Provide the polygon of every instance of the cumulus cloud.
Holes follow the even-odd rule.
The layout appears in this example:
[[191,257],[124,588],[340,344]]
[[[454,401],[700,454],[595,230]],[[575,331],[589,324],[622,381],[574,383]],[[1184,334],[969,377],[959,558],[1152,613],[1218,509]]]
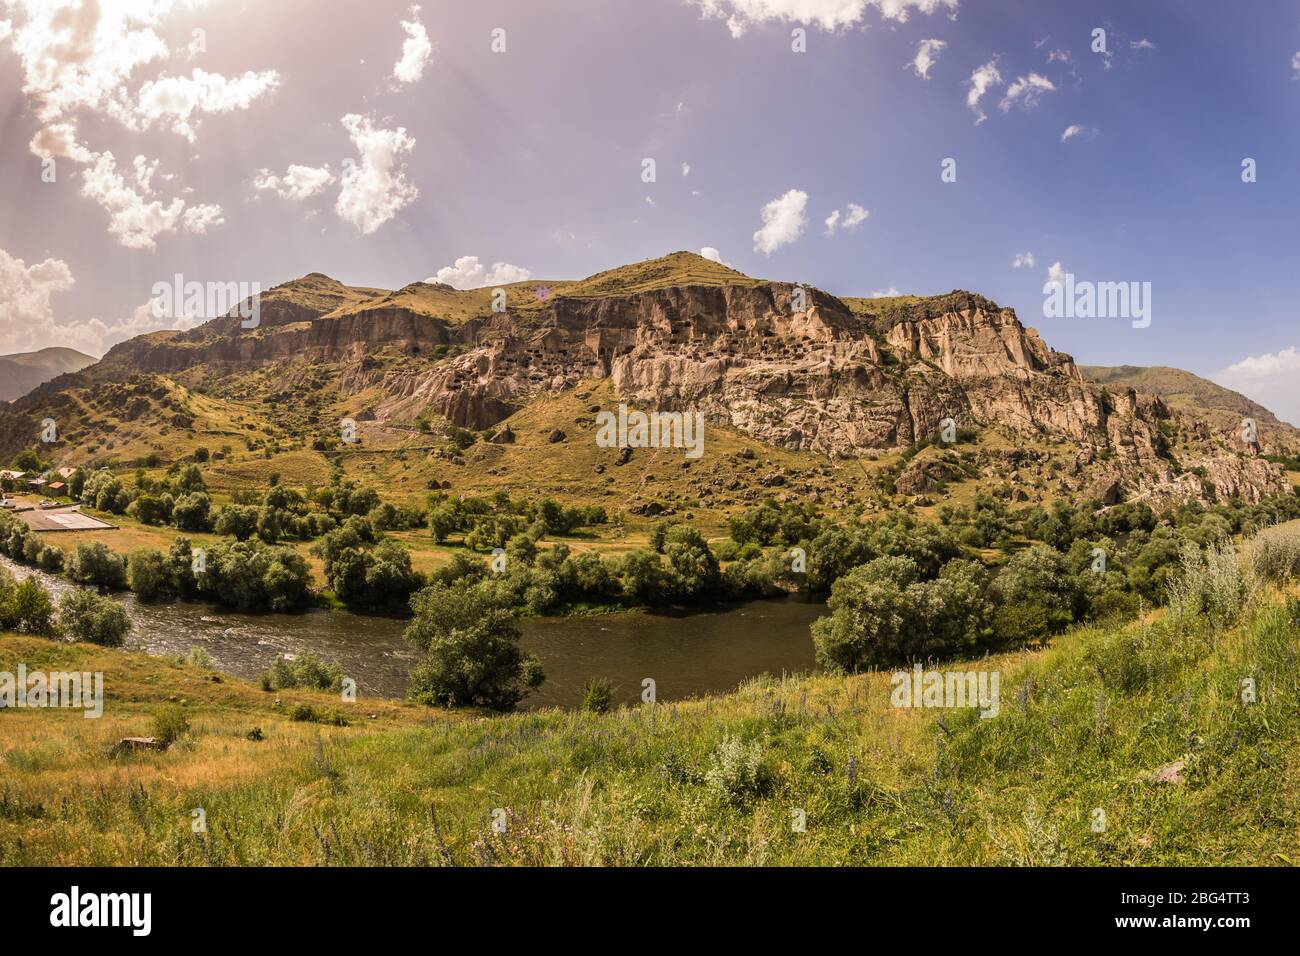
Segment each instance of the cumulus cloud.
[[495,262],[490,268],[485,268],[477,256],[463,256],[456,259],[454,265],[440,268],[434,276],[425,281],[442,283],[461,290],[500,286],[528,280],[533,274],[527,269],[504,262]]
[[938,54],[947,47],[947,42],[936,39],[925,39],[920,42],[914,59],[908,64],[918,76],[924,79],[929,79],[929,71],[938,58]]
[[1219,384],[1243,393],[1264,405],[1285,420],[1295,423],[1300,422],[1300,390],[1296,390],[1295,383],[1300,376],[1300,351],[1294,345],[1272,353],[1248,357],[1211,376]]
[[1015,255],[1012,264],[1012,268],[1033,268],[1036,264],[1036,260],[1034,254],[1030,251]]
[[700,254],[703,258],[725,265],[729,265],[722,258],[720,251],[716,247],[705,246],[700,249]]
[[202,114],[216,114],[248,109],[256,99],[278,87],[280,80],[278,72],[273,70],[261,72],[248,71],[241,76],[233,78],[195,68],[190,76],[160,77],[142,84],[134,104],[120,116],[126,126],[136,129],[147,129],[156,124],[179,134],[192,143],[196,140],[197,115]]
[[1053,285],[1064,286],[1067,272],[1063,267],[1061,262],[1058,261],[1049,266],[1048,277],[1046,285]]
[[691,169],[691,165],[687,162],[683,162],[681,165],[681,175],[685,177],[689,176]]
[[328,165],[319,167],[291,164],[283,175],[274,174],[264,167],[256,171],[253,182],[253,188],[258,191],[272,191],[282,198],[291,201],[300,202],[317,195],[335,182],[336,178]]
[[983,122],[987,117],[979,105],[980,101],[986,92],[993,87],[1002,84],[1003,80],[997,66],[997,57],[973,71],[968,81],[967,105],[977,116],[976,125]]
[[998,107],[1004,112],[1008,112],[1013,106],[1018,104],[1027,109],[1031,108],[1036,105],[1042,95],[1047,92],[1055,91],[1056,87],[1050,80],[1039,74],[1031,72],[1028,76],[1021,76],[1007,86],[1005,94]]
[[399,83],[412,84],[420,80],[432,56],[433,48],[425,28],[419,19],[420,6],[413,6],[409,9],[411,20],[402,20],[401,25],[407,36],[403,44],[402,55],[395,65],[393,75]]
[[1080,124],[1070,124],[1063,132],[1060,138],[1060,142],[1064,143],[1070,139],[1083,133],[1084,129]]
[[72,273],[64,261],[50,258],[30,266],[0,248],[0,352],[8,353],[25,351],[50,344],[56,328],[50,299],[56,294],[70,289],[74,283]]
[[342,175],[342,184],[335,208],[339,217],[352,225],[364,235],[372,234],[418,197],[418,189],[408,180],[406,163],[416,144],[403,127],[391,130],[375,127],[370,118],[356,114],[346,114],[341,120],[360,156],[359,162],[345,160]]
[[732,37],[741,37],[750,26],[770,21],[783,21],[817,26],[826,32],[859,24],[869,7],[877,8],[882,19],[905,23],[914,9],[926,15],[943,9],[955,14],[959,0],[690,0],[701,9],[703,17],[725,19]]
[[769,255],[781,246],[794,242],[804,233],[806,226],[806,208],[808,197],[807,193],[796,189],[791,189],[781,196],[767,203],[761,211],[763,226],[753,234],[754,250]]
[[872,298],[894,297],[900,295],[899,289],[895,286],[891,285],[888,289],[882,289],[873,290],[870,296]]
[[186,208],[186,201],[178,196],[165,205],[156,197],[151,184],[159,163],[138,155],[133,162],[131,174],[125,174],[119,170],[112,151],[94,154],[92,163],[82,173],[82,195],[98,203],[109,215],[109,232],[125,247],[137,249],[155,249],[157,235],[179,229],[193,233],[203,233],[222,222],[220,206],[203,205]]
[[841,219],[841,213],[839,209],[834,210],[824,221],[827,235],[832,235],[839,229],[850,230],[854,229],[869,218],[869,211],[855,203],[848,203],[847,212]]
[[86,163],[91,161],[93,157],[90,151],[78,141],[76,126],[70,122],[50,123],[38,131],[33,137],[29,144],[31,152],[42,159],[67,158],[79,163]]

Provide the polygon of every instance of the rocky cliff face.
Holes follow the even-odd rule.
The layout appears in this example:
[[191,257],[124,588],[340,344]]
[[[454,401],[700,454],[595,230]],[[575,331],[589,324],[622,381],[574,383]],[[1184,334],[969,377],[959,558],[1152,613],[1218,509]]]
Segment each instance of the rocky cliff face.
[[[856,300],[857,311],[831,295],[786,284],[743,281],[656,283],[631,291],[555,296],[523,312],[492,313],[483,295],[418,284],[398,293],[352,289],[315,274],[263,295],[260,327],[244,330],[235,318],[220,319],[188,333],[146,336],[123,344],[87,373],[93,381],[150,371],[170,375],[201,367],[207,375],[276,364],[332,363],[341,369],[339,389],[344,395],[375,389],[382,397],[372,411],[380,419],[411,419],[431,410],[464,428],[483,429],[499,423],[535,396],[575,386],[584,379],[609,378],[621,399],[648,408],[701,410],[710,422],[731,424],[765,443],[835,455],[878,453],[937,436],[946,418],[962,429],[994,428],[1023,441],[1067,441],[1081,448],[1078,484],[1106,482],[1110,497],[1204,496],[1207,482],[1223,495],[1254,499],[1287,489],[1281,472],[1264,462],[1237,454],[1222,436],[1200,434],[1196,477],[1176,472],[1166,438],[1174,417],[1159,399],[1125,388],[1105,388],[1085,380],[1070,357],[1054,351],[1010,310],[963,291],[876,308],[871,300]],[[464,299],[468,310],[454,319],[441,306]],[[437,296],[438,308],[421,308],[419,296]],[[1182,434],[1194,435],[1199,423],[1186,420]]]

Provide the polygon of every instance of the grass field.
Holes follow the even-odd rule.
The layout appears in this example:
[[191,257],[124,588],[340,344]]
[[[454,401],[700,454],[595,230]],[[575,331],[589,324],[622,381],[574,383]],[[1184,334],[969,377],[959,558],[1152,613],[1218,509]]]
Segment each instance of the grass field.
[[[1300,861],[1300,675],[1296,607],[1275,595],[1226,630],[1198,618],[1156,616],[1120,629],[1082,628],[1045,649],[946,665],[1001,674],[1000,712],[984,720],[972,709],[910,709],[891,706],[890,674],[760,678],[725,696],[594,714],[550,710],[502,716],[427,710],[410,704],[366,699],[346,704],[324,692],[267,692],[199,668],[140,655],[14,636],[0,637],[0,668],[101,670],[108,684],[104,718],[90,721],[73,711],[0,711],[0,864],[862,864],[1289,865]],[[166,752],[109,759],[105,751],[120,736],[149,734],[154,714],[169,704],[184,707],[192,732]],[[295,702],[346,714],[348,727],[290,720]],[[1240,686],[1246,676],[1256,680],[1257,700],[1243,703]],[[191,832],[195,808],[206,812],[206,833]]]

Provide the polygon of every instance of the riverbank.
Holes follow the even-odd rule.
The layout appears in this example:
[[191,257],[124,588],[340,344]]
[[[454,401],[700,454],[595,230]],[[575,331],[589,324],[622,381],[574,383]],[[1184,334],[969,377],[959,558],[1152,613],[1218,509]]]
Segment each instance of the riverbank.
[[[527,617],[522,620],[523,647],[541,658],[548,680],[522,703],[525,708],[579,706],[587,681],[602,677],[614,683],[616,704],[638,702],[645,677],[656,681],[658,697],[664,701],[731,690],[754,675],[809,672],[815,665],[809,625],[824,612],[824,605],[794,597],[719,605],[687,612],[649,613],[642,611],[563,618]],[[124,605],[133,625],[126,648],[163,656],[183,657],[195,646],[206,652],[220,671],[252,682],[280,656],[306,654],[339,663],[364,697],[404,698],[409,672],[420,655],[402,637],[410,620],[313,609],[290,614],[247,614],[199,602],[142,603],[127,591],[113,596]],[[65,579],[44,573],[0,556],[0,565],[20,579],[34,573],[56,596],[76,587]]]
[[[342,706],[336,695],[303,691],[267,692],[211,672],[136,653],[11,636],[0,637],[0,671],[17,665],[104,671],[107,693],[104,718],[91,722],[74,712],[17,710],[0,714],[0,758],[10,770],[0,811],[0,864],[135,865],[508,864],[1289,865],[1300,861],[1293,839],[1300,826],[1300,715],[1297,610],[1274,596],[1226,630],[1199,616],[1148,620],[1121,628],[1072,629],[1049,648],[944,665],[1001,673],[999,715],[983,720],[976,710],[895,707],[890,673],[755,679],[733,693],[597,715],[549,709],[497,717],[368,699]],[[159,709],[182,702],[191,730],[172,750],[109,760],[105,750],[121,736],[148,734]],[[290,719],[295,704],[347,714],[347,727]],[[193,809],[204,809],[206,833],[192,831]],[[1244,700],[1242,679],[1254,675],[1256,695]]]

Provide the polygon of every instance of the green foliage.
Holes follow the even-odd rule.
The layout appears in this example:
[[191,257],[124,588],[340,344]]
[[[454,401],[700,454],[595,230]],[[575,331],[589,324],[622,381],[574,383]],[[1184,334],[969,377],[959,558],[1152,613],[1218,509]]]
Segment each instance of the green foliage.
[[58,628],[66,636],[76,641],[115,647],[122,645],[131,627],[130,620],[121,605],[109,598],[90,590],[78,588],[63,595],[59,602],[58,619]]
[[126,565],[123,559],[101,542],[80,542],[67,562],[67,573],[70,579],[79,584],[96,586],[112,590],[120,590],[126,587]]
[[191,728],[184,708],[176,704],[169,704],[160,708],[155,715],[153,721],[153,736],[164,748],[169,747],[189,733]]
[[282,657],[277,659],[261,679],[262,686],[269,690],[304,688],[338,692],[341,688],[344,675],[339,663],[322,661],[310,654],[301,654],[292,660]]

